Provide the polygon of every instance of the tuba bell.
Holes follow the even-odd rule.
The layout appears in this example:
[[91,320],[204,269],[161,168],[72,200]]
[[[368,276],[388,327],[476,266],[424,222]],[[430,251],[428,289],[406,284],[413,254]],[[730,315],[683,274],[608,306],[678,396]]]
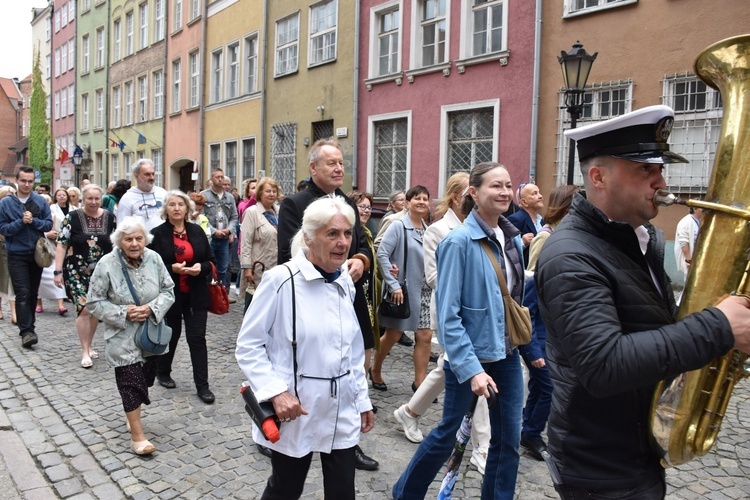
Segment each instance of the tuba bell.
[[[694,200],[681,201],[666,193],[659,197],[665,206],[676,202],[705,209],[700,232],[678,314],[678,319],[715,304],[728,293],[748,294],[750,286],[748,256],[750,245],[750,125],[750,35],[743,35],[721,41],[705,49],[696,59],[695,72],[705,83],[720,91],[724,105],[724,116],[712,174],[704,201]],[[735,384],[745,376],[745,354],[734,349],[701,369],[681,374],[657,385],[651,408],[651,434],[656,448],[661,454],[663,467],[675,466],[707,453],[714,445]]]

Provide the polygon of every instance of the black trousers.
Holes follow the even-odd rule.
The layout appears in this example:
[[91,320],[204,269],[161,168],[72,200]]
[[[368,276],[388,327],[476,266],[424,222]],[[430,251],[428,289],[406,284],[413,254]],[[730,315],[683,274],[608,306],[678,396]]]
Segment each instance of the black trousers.
[[[300,458],[295,458],[273,451],[271,460],[272,464],[272,474],[260,500],[289,500],[301,498],[305,481],[312,458],[312,453]],[[353,500],[355,496],[355,447],[347,449],[333,450],[330,454],[320,453],[323,475],[325,500]]]
[[9,275],[14,289],[16,305],[17,323],[21,337],[26,333],[35,333],[35,310],[42,273],[43,269],[36,264],[33,253],[29,254],[7,254]]
[[[185,335],[189,348],[195,386],[197,390],[209,389],[208,374],[208,362],[206,340],[207,309],[193,309],[190,305],[190,298],[182,295],[166,314],[165,321],[172,329],[172,336],[167,354],[159,356],[157,375],[158,379],[166,379],[171,376],[172,364],[175,354],[177,345],[182,332],[182,322],[184,318],[185,328]],[[175,294],[182,294],[178,290]]]
[[562,500],[661,500],[665,498],[666,490],[666,484],[663,476],[659,481],[653,481],[631,488],[611,490],[599,490],[571,487],[563,485],[555,485],[555,488]]

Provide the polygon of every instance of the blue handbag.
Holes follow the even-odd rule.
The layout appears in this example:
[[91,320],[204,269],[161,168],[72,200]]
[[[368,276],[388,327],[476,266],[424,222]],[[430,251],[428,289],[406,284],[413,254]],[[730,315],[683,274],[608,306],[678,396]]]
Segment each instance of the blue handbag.
[[[152,355],[160,355],[166,353],[172,336],[172,329],[167,325],[163,319],[157,324],[148,319],[139,325],[135,335],[135,344],[143,351],[145,356]],[[134,288],[121,255],[118,251],[118,255],[122,265],[122,271],[134,300],[135,304],[141,306],[140,300]]]

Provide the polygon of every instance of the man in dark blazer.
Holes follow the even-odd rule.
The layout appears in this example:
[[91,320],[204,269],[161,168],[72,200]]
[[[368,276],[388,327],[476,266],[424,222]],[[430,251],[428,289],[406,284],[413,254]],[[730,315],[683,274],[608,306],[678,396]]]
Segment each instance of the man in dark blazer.
[[540,192],[538,186],[530,184],[522,184],[519,193],[519,200],[520,210],[509,216],[508,219],[521,233],[524,246],[524,262],[528,265],[529,257],[529,246],[531,241],[544,224],[541,214],[544,208],[544,201],[543,196]]
[[[352,241],[347,261],[349,273],[355,285],[356,293],[354,305],[363,337],[366,354],[375,346],[368,308],[362,284],[362,277],[370,267],[374,258],[367,243],[366,235],[360,224],[356,204],[340,190],[344,179],[344,159],[338,143],[334,140],[318,140],[311,147],[309,157],[310,178],[306,189],[285,198],[281,205],[278,220],[278,263],[283,264],[291,259],[291,240],[301,227],[304,211],[310,203],[324,196],[341,196],[351,206],[355,213]],[[357,445],[355,452],[355,467],[362,470],[377,470],[379,463],[366,455]]]

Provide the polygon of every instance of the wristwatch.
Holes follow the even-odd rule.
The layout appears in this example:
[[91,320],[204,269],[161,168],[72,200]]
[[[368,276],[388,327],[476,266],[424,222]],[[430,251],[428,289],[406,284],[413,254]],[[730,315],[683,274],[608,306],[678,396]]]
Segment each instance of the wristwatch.
[[54,270],[53,273],[53,275],[57,276],[58,275],[62,275],[63,273],[63,271],[61,270]]

